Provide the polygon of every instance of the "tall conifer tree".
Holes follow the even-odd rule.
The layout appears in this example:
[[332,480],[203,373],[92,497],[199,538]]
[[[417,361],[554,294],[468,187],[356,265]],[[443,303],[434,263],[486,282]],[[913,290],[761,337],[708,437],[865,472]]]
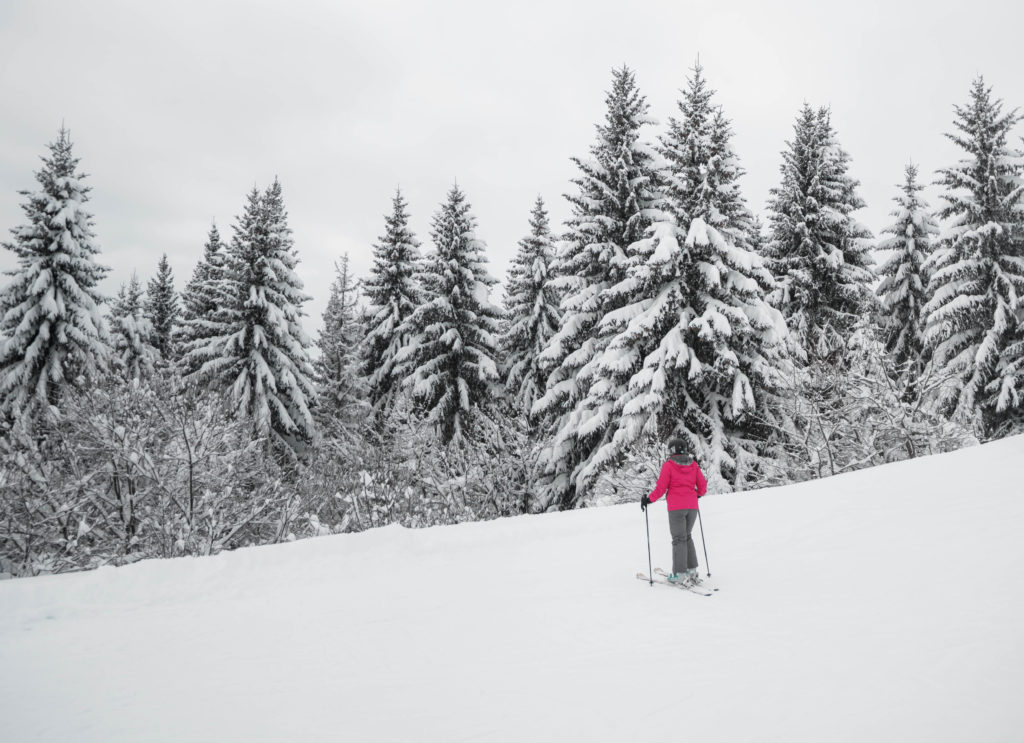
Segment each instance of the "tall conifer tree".
[[475,236],[476,222],[464,193],[454,185],[445,202],[433,218],[431,234],[434,249],[425,259],[420,277],[422,301],[404,325],[409,341],[397,357],[417,410],[437,428],[442,444],[465,441],[471,436],[475,416],[486,415],[500,381],[496,362],[498,333],[501,310],[490,302],[490,290],[497,282],[487,271],[484,244]]
[[96,287],[109,270],[95,262],[100,250],[94,241],[92,214],[86,209],[90,189],[84,185],[68,131],[61,127],[57,141],[49,145],[50,156],[43,158],[43,167],[35,174],[38,190],[18,192],[26,199],[22,206],[27,222],[11,230],[14,240],[2,246],[16,255],[19,267],[6,273],[12,279],[0,292],[0,410],[15,415],[46,404],[58,404],[61,390],[81,377],[88,379],[104,369],[110,352],[106,324],[101,312],[102,297]]
[[543,199],[538,197],[530,216],[530,235],[520,241],[518,250],[509,271],[506,288],[505,311],[507,323],[501,343],[506,391],[518,410],[529,417],[533,404],[544,392],[546,377],[540,365],[539,357],[559,327],[559,296],[552,283],[553,240]]
[[193,340],[186,349],[185,367],[198,369],[190,377],[211,380],[230,391],[233,401],[252,419],[255,431],[288,452],[305,453],[316,434],[311,409],[316,397],[312,365],[308,351],[312,344],[301,327],[302,305],[309,300],[295,271],[298,262],[287,220],[280,184],[277,180],[262,194],[254,188],[236,225],[220,287],[223,304],[209,324],[210,336]]
[[134,272],[128,284],[122,284],[116,299],[111,308],[112,341],[115,365],[127,380],[144,378],[153,373],[159,352],[154,344],[155,334],[152,322],[144,311],[142,286]]
[[365,416],[367,405],[367,393],[365,381],[359,372],[359,350],[363,334],[358,309],[359,286],[351,271],[349,257],[346,252],[335,266],[335,277],[323,319],[324,323],[317,342],[321,354],[314,364],[319,389],[317,413],[322,429],[337,439],[349,438]]
[[166,252],[159,262],[156,276],[148,282],[145,306],[145,313],[152,326],[153,332],[153,344],[163,360],[174,361],[177,355],[175,350],[174,335],[179,322],[180,310],[178,295],[175,289],[173,276]]
[[882,280],[876,289],[882,313],[882,333],[886,350],[908,380],[919,374],[925,353],[923,308],[927,300],[926,291],[928,280],[925,264],[932,250],[932,240],[940,230],[921,195],[923,188],[917,180],[918,168],[911,163],[905,170],[905,181],[901,188],[902,193],[895,198],[897,206],[890,214],[896,219],[882,234],[889,236],[879,242],[877,249],[888,253],[888,257],[877,271]]
[[[215,290],[216,282],[221,278],[226,256],[226,252],[216,225],[212,223],[204,249],[203,256],[194,269],[192,277],[182,293],[182,318],[184,322],[211,316],[220,304]],[[186,338],[187,334],[183,332],[181,337]]]
[[830,345],[821,346],[831,337],[846,338],[859,317],[872,307],[869,244],[870,232],[852,217],[852,213],[865,205],[856,191],[859,183],[848,174],[849,155],[838,144],[828,108],[814,109],[806,103],[797,117],[793,137],[783,152],[782,183],[771,190],[770,211],[771,238],[767,248],[773,272],[781,284],[774,304],[783,310],[801,350],[813,356]]
[[1012,129],[1021,117],[1016,110],[1003,112],[1003,104],[979,76],[972,85],[968,105],[956,106],[955,133],[945,135],[967,155],[956,165],[939,171],[944,201],[938,216],[952,223],[937,242],[931,267],[926,338],[934,347],[935,365],[952,379],[941,394],[943,412],[970,417],[979,414],[983,437],[995,435],[1003,426],[1021,418],[1020,375],[1024,368],[1024,339],[1020,316],[1024,294],[1024,166],[1021,152],[1008,144]]
[[580,173],[572,180],[577,190],[567,197],[572,212],[555,264],[556,288],[563,293],[561,326],[539,358],[548,375],[544,395],[534,404],[533,414],[546,421],[553,434],[539,459],[541,502],[548,507],[571,507],[576,501],[575,478],[589,452],[609,433],[610,420],[590,415],[591,428],[581,430],[578,407],[589,392],[598,358],[607,346],[611,334],[599,332],[605,316],[623,306],[624,298],[604,292],[622,281],[659,203],[654,150],[641,137],[642,126],[653,122],[648,116],[648,104],[637,88],[633,71],[625,67],[613,71],[611,90],[607,93],[605,122],[597,126],[597,141],[591,146],[589,158],[573,158]]
[[197,343],[216,334],[220,327],[216,320],[216,316],[223,306],[223,281],[225,273],[226,249],[221,240],[219,231],[214,222],[209,231],[207,241],[204,246],[204,255],[197,264],[190,280],[181,295],[181,321],[175,333],[175,340],[180,350],[179,362],[184,373],[193,373],[199,369],[187,360],[185,351],[195,347]]
[[[761,414],[767,398],[777,394],[782,341],[787,331],[783,317],[765,301],[773,279],[750,243],[754,221],[740,193],[738,181],[743,172],[731,145],[731,125],[713,101],[713,92],[697,66],[678,104],[679,118],[672,118],[659,148],[667,166],[661,174],[664,216],[649,230],[649,238],[638,245],[625,279],[605,291],[604,296],[623,303],[622,309],[605,315],[600,330],[614,334],[600,358],[595,381],[582,408],[612,429],[581,470],[576,483],[577,492],[588,490],[601,472],[618,462],[646,436],[662,440],[673,433],[685,437],[715,486],[743,485],[742,473],[760,457],[764,437],[751,422],[755,413]],[[580,417],[583,432],[591,425],[587,414]]]
[[362,370],[368,384],[369,399],[376,410],[383,411],[390,407],[403,381],[396,368],[397,355],[409,339],[404,335],[406,322],[420,302],[416,277],[420,260],[420,244],[408,224],[409,219],[408,206],[400,191],[396,190],[391,212],[386,219],[385,232],[374,246],[374,260],[370,278],[363,283],[363,290],[368,299],[366,336],[362,346]]

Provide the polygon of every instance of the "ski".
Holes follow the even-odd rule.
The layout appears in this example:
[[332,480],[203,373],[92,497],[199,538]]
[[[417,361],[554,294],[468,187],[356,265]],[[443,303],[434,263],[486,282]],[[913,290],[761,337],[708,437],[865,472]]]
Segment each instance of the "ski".
[[671,582],[657,573],[653,578],[641,572],[636,574],[636,578],[644,581],[662,584],[668,586],[693,593],[696,595],[710,597],[714,593],[702,590],[700,587]]
[[[701,582],[694,587],[709,591],[716,592],[720,589],[706,581]],[[670,574],[662,568],[655,568],[654,570],[654,574],[666,577]]]

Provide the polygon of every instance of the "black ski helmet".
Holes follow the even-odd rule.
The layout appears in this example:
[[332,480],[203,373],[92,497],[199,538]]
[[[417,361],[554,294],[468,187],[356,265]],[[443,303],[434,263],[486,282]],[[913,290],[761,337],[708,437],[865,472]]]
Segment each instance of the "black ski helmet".
[[667,444],[670,454],[687,454],[687,448],[685,440],[677,436],[673,436],[668,439]]

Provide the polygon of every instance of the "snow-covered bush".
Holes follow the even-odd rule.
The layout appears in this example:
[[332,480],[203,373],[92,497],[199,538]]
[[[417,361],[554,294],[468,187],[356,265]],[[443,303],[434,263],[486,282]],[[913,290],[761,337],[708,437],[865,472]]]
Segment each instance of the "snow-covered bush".
[[248,424],[234,418],[218,398],[203,397],[171,375],[147,383],[113,381],[65,397],[60,411],[52,407],[31,432],[18,423],[0,436],[0,563],[0,571],[19,575],[62,571],[129,562],[145,557],[208,554],[243,545],[275,542],[290,537],[299,506],[294,490],[285,486],[285,475],[265,453],[260,440],[251,438]]
[[948,382],[929,364],[913,380],[913,387],[902,369],[896,367],[873,326],[864,322],[846,340],[835,334],[819,334],[817,346],[810,350],[815,361],[806,366],[793,366],[788,375],[777,432],[778,458],[773,465],[769,460],[760,474],[762,484],[772,485],[817,478],[928,454],[950,451],[978,442],[970,430],[941,416],[932,404],[938,392]]
[[480,520],[526,512],[533,507],[530,491],[530,445],[521,416],[498,423],[491,419],[479,419],[474,428],[474,437],[444,447],[439,445],[434,425],[411,414],[409,400],[399,397],[382,427],[368,425],[358,440],[324,439],[297,484],[304,513],[316,518],[314,522],[334,532],[359,531],[395,523],[412,528]]

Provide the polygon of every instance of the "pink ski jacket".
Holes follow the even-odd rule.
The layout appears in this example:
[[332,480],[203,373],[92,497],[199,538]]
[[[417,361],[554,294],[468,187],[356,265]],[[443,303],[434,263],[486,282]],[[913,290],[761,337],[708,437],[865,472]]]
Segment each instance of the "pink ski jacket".
[[668,459],[662,466],[656,486],[648,497],[651,502],[657,501],[661,496],[667,492],[667,506],[669,511],[698,508],[698,498],[706,493],[708,483],[695,460],[685,466]]

